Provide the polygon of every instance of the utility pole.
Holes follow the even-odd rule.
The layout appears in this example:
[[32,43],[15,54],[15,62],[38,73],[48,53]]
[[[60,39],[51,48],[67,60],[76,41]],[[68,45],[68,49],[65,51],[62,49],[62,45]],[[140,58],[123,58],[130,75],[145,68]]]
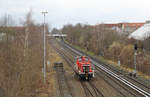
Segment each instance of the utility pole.
[[44,83],[46,83],[46,37],[45,33],[46,35],[45,28],[45,17],[48,12],[44,11],[40,13],[42,13],[43,14],[44,18],[44,30],[43,28],[44,36],[43,34],[44,38],[44,58],[43,56],[44,62],[44,66],[43,64],[44,68],[43,66],[44,78]]

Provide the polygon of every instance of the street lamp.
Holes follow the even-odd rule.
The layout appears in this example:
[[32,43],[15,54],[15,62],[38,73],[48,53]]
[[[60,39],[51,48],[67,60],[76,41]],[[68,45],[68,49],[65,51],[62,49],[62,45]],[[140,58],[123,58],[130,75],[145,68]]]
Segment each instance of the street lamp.
[[46,39],[45,35],[46,37],[45,32],[45,17],[48,12],[44,11],[40,13],[42,13],[43,14],[44,18],[44,30],[43,28],[44,36],[44,58],[43,56],[44,60],[44,66],[43,70],[44,74],[44,83],[46,83]]

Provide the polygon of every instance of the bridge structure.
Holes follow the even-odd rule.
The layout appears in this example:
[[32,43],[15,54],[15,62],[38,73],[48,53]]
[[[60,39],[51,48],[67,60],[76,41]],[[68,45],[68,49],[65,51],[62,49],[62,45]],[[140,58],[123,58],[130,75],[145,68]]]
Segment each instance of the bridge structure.
[[57,37],[67,37],[67,34],[48,34],[48,36]]

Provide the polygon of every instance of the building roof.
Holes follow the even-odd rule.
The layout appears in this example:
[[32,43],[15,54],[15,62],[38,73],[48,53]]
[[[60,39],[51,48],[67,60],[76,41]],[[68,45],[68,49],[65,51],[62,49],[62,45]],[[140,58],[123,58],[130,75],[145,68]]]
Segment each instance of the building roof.
[[130,34],[129,38],[133,38],[137,40],[143,40],[149,37],[150,37],[150,23],[147,23],[145,24],[141,27],[132,33]]
[[121,26],[128,27],[133,27],[138,28],[144,25],[146,23],[138,22],[136,23],[118,23],[118,27],[123,27]]
[[110,28],[115,27],[123,28],[122,27],[122,26],[127,27],[131,27],[138,28],[144,25],[146,23],[142,22],[132,23],[128,23],[122,22],[124,23],[111,24],[100,24],[95,26],[104,25],[104,27]]

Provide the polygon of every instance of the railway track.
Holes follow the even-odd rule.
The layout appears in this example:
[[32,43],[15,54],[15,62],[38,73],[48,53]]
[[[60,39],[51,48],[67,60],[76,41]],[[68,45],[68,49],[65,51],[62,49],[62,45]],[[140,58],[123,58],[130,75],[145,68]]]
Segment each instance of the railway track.
[[89,82],[85,82],[81,81],[81,85],[83,86],[86,96],[87,97],[105,97],[103,94],[93,83]]
[[73,97],[71,93],[68,88],[68,84],[66,82],[65,76],[64,72],[63,65],[62,63],[56,63],[55,62],[54,67],[56,71],[57,79],[59,87],[59,89],[60,97]]
[[[75,64],[73,63],[73,59],[70,59],[74,57],[72,55],[70,52],[68,52],[68,50],[66,52],[65,49],[62,48],[59,49],[64,50],[64,52],[61,52],[58,50],[58,52],[60,52],[61,55],[65,56],[65,58],[68,58],[66,60],[69,62],[68,64]],[[138,97],[136,95],[131,92],[130,92],[130,90],[124,89],[129,92],[125,92],[124,91],[122,92],[122,91],[120,91],[120,88],[118,89],[118,88],[115,88],[113,87],[115,89],[124,97],[130,97],[130,96],[128,96],[128,93],[129,93],[134,96],[133,97]],[[98,95],[98,96],[94,96],[94,97],[104,97],[104,95],[96,87],[95,88],[93,84],[91,84],[91,82],[88,83],[93,86],[91,86],[94,90],[93,91],[96,94],[93,94],[93,95]],[[85,88],[85,85],[82,84],[83,87],[84,87],[84,89],[86,91],[87,94],[87,91],[90,91],[87,88]],[[97,94],[98,91],[99,95]],[[73,69],[73,66],[71,65]],[[92,94],[91,97],[93,97]],[[87,97],[90,95],[88,94],[88,96]],[[56,47],[55,49],[57,49]],[[119,84],[118,82],[117,84]],[[74,54],[73,54],[74,55]],[[102,72],[101,73],[102,73]],[[110,79],[109,80],[110,80]],[[111,80],[112,80],[112,79]],[[121,86],[122,87],[122,86]],[[124,87],[123,87],[124,88]],[[90,93],[91,94],[91,93]]]
[[[93,60],[93,62],[96,66],[97,67],[104,71],[105,72],[113,77],[119,81],[133,90],[139,93],[140,95],[141,93],[141,97],[145,96],[146,97],[150,97],[150,93],[140,88],[127,80],[121,77],[110,70],[105,67],[101,64],[100,64],[97,62]],[[79,52],[68,46],[66,47],[72,51],[73,52],[77,54],[75,55],[84,55],[80,52]],[[141,84],[143,87],[146,86],[141,83],[140,84]],[[150,89],[146,87],[145,87],[145,88]],[[137,83],[139,83],[138,81]]]
[[98,97],[105,97],[101,91],[91,82],[88,83],[93,87],[93,88],[97,96]]
[[[141,88],[145,91],[150,91],[150,82],[146,81],[147,82],[143,82],[143,80],[139,79],[137,81],[137,78],[132,78],[134,77],[129,76],[129,74],[128,74],[124,71],[118,69],[120,68],[116,69],[117,68],[112,66],[101,62],[97,59],[89,55],[85,54],[86,55],[90,57],[92,59],[99,64],[100,64],[104,67],[111,70],[116,73],[116,74],[121,76],[125,79],[131,83],[133,83],[140,88]],[[69,46],[65,44],[62,44],[66,46],[66,48],[70,48],[68,49],[72,50],[72,52],[76,53],[73,55],[77,54],[80,55],[84,53],[80,51],[79,51],[76,49],[75,48],[73,49]]]
[[84,82],[81,82],[81,84],[84,89],[84,90],[86,97],[96,97],[94,95],[88,87]]
[[[86,97],[106,97],[101,93],[102,92],[98,90],[98,89],[93,83],[89,82],[80,81],[85,93]],[[64,52],[63,52],[59,49],[53,46],[56,50],[65,60],[71,67],[73,70],[75,72],[73,68],[73,65],[70,65],[74,63],[73,62],[70,58],[67,58],[69,57],[65,55]],[[62,49],[62,48],[61,47],[61,49]]]
[[[130,91],[133,91],[139,94],[140,94],[140,96],[138,95],[138,97],[150,97],[149,90],[148,92],[140,88],[127,80],[121,77],[110,70],[106,68],[97,62],[93,60],[92,60],[96,67],[97,67],[102,70],[106,73],[114,78],[116,79],[114,80],[117,80],[123,84],[127,87],[130,88]],[[70,53],[70,50],[72,54],[69,54],[71,55],[69,56],[74,55],[72,56],[83,55],[82,53],[77,51],[70,47],[64,47],[66,48],[63,47],[62,49],[67,49],[67,54],[69,52]],[[133,96],[137,97],[137,95],[136,95],[132,93],[133,95]],[[141,85],[143,84],[141,83],[140,82],[141,86],[143,86],[145,85]],[[144,87],[148,89],[150,88]],[[129,96],[125,96],[123,97],[127,97]],[[137,83],[139,83],[138,81]]]
[[[57,53],[58,51],[61,56],[63,55],[64,59],[68,62],[70,63],[67,63],[71,66],[73,65],[70,65],[75,63],[73,63],[73,59],[70,58],[73,57],[72,54],[67,51],[63,52],[64,53],[60,52],[57,48],[55,48],[57,51]],[[104,97],[104,96],[96,87],[92,86],[90,87],[92,87],[95,94],[92,95],[100,95],[98,96],[93,96],[96,97]],[[124,96],[122,97],[131,97],[127,95],[129,93],[131,92],[128,90],[129,92],[126,94],[125,94],[121,93],[120,90],[121,89],[113,88],[115,89],[122,95]],[[85,91],[90,91],[86,89],[88,88],[84,88]],[[60,50],[64,50],[66,49],[60,48]],[[133,97],[136,97],[133,93],[130,94],[134,95]],[[84,84],[83,87],[85,87]],[[72,68],[73,68],[73,67],[72,66]],[[90,85],[90,82],[89,83]],[[117,82],[117,84],[118,84],[118,83]],[[124,93],[125,93],[125,92],[124,91]],[[91,93],[90,92],[90,94],[91,94]],[[100,94],[97,94],[98,93]],[[88,95],[89,95],[89,94],[88,93]],[[87,97],[88,97],[88,96],[87,95]]]

